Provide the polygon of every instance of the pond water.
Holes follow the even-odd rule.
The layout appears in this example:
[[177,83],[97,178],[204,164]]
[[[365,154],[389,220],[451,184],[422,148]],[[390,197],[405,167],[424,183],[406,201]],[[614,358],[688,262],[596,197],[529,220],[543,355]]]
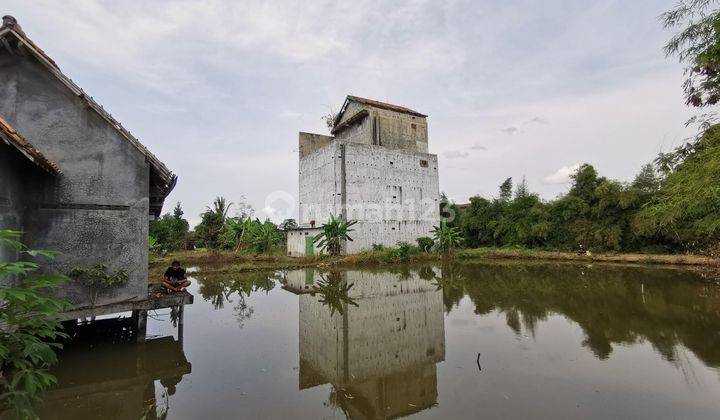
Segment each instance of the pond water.
[[64,351],[54,371],[61,383],[47,395],[40,417],[66,419],[124,418],[217,419],[246,418],[389,418],[407,416],[422,418],[576,418],[720,419],[720,287],[704,282],[692,272],[677,269],[598,265],[519,263],[465,263],[445,266],[424,266],[386,270],[360,270],[325,272],[310,270],[270,273],[218,274],[201,269],[193,274],[194,304],[185,308],[182,332],[174,325],[178,314],[169,310],[149,314],[147,342],[140,344],[124,339],[125,329],[101,328],[102,336],[85,333]]

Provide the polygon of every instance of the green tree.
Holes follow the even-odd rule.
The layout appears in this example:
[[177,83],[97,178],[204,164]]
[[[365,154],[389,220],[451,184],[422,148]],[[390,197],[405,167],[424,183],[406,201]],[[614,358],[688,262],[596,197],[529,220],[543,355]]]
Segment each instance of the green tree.
[[179,201],[174,208],[172,214],[167,213],[158,219],[150,222],[149,232],[151,237],[155,238],[156,244],[156,249],[161,250],[167,250],[172,251],[186,248],[188,239],[189,225],[188,221],[182,216],[185,216]]
[[642,167],[640,171],[636,176],[631,185],[642,193],[649,194],[655,194],[660,188],[661,180],[655,168],[652,164],[647,164]]
[[683,85],[687,104],[696,107],[703,107],[717,104],[720,99],[720,14],[717,9],[711,8],[715,0],[681,0],[674,9],[663,14],[662,18],[665,28],[678,28],[679,32],[672,37],[665,47],[665,54],[677,56],[680,61],[686,64],[686,72],[687,78]]
[[471,247],[488,246],[496,246],[500,244],[495,235],[495,228],[504,208],[504,204],[497,200],[491,201],[479,196],[470,197],[470,202],[467,208],[463,211],[463,215],[460,226],[464,236],[466,245]]
[[323,224],[321,233],[314,238],[314,243],[316,243],[320,249],[325,250],[328,254],[333,256],[340,255],[344,241],[352,241],[352,238],[348,234],[354,230],[349,228],[358,222],[353,220],[347,221],[342,217],[336,217],[331,214],[328,222]]
[[511,177],[508,177],[499,187],[499,200],[503,202],[509,202],[512,198],[513,183]]
[[197,244],[202,247],[211,248],[217,248],[221,245],[220,236],[224,228],[228,212],[233,203],[228,203],[224,197],[217,197],[214,201],[212,207],[208,207],[201,215],[201,221],[195,229],[195,233]]
[[664,181],[661,189],[634,219],[634,226],[640,233],[652,238],[663,238],[673,245],[682,249],[690,249],[715,248],[720,241],[720,126],[716,125],[707,130],[698,143],[698,151],[685,159]]
[[514,198],[516,199],[520,198],[524,198],[530,195],[530,192],[525,178],[524,175],[520,183],[516,186],[513,199]]
[[592,165],[585,163],[579,167],[575,173],[571,175],[572,185],[568,195],[580,198],[589,204],[593,202],[595,189],[597,188],[600,183],[604,181],[604,178],[598,177],[598,173]]
[[[0,266],[0,281],[14,286],[0,288],[0,373],[0,412],[3,406],[13,410],[18,418],[34,418],[33,407],[39,400],[41,392],[56,383],[56,379],[48,372],[49,367],[57,362],[55,351],[63,346],[57,342],[62,338],[68,337],[61,331],[61,324],[56,320],[61,312],[67,308],[67,302],[51,297],[46,293],[51,289],[57,287],[68,280],[64,275],[49,275],[35,276],[31,274],[39,268],[37,263],[30,261],[19,261],[11,262],[1,261]],[[42,256],[51,258],[57,253],[53,252],[27,250],[19,241],[21,233],[7,230],[0,230],[0,246],[11,249],[29,258]]]
[[279,228],[285,231],[297,228],[299,226],[298,225],[295,219],[291,218],[290,219],[286,219],[280,224]]

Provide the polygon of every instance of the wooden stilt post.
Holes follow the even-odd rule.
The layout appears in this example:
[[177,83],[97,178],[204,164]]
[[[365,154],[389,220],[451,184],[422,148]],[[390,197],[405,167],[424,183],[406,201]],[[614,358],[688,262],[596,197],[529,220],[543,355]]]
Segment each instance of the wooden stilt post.
[[184,305],[180,304],[178,310],[179,310],[178,317],[178,340],[181,345],[183,343],[184,327]]

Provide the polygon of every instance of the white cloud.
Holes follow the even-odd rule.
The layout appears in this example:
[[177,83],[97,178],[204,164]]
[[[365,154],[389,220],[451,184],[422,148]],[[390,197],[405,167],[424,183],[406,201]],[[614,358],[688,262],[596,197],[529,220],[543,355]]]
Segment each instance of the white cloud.
[[443,156],[448,159],[463,159],[468,158],[469,154],[467,151],[449,150],[445,152],[444,152]]
[[507,127],[499,130],[509,135],[514,135],[518,133],[519,133],[519,129],[516,127]]
[[580,163],[568,166],[561,167],[554,173],[543,178],[543,183],[548,184],[566,184],[571,182],[571,176],[580,168]]
[[469,147],[470,150],[485,151],[487,150],[487,147],[479,144],[475,144]]

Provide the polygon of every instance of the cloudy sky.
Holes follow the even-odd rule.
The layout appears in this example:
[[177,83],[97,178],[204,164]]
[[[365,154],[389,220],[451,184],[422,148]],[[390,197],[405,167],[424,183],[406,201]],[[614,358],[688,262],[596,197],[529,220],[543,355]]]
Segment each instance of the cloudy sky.
[[579,163],[590,162],[605,176],[627,181],[660,151],[669,150],[693,132],[683,126],[690,113],[681,100],[682,67],[673,59],[666,59],[661,49],[671,34],[662,28],[657,16],[674,5],[675,0],[539,1],[494,0],[444,1],[242,1],[220,0],[190,1],[2,0],[0,13],[14,15],[28,35],[56,61],[63,71],[104,106],[179,176],[179,184],[166,203],[166,211],[179,200],[192,221],[218,195],[250,204],[261,214],[281,205],[274,197],[297,194],[297,131],[326,132],[321,116],[340,107],[346,93],[404,105],[429,115],[430,152],[440,155],[440,188],[458,203],[478,194],[492,197],[505,177],[526,178],[532,190],[549,199],[567,190],[568,175]]

